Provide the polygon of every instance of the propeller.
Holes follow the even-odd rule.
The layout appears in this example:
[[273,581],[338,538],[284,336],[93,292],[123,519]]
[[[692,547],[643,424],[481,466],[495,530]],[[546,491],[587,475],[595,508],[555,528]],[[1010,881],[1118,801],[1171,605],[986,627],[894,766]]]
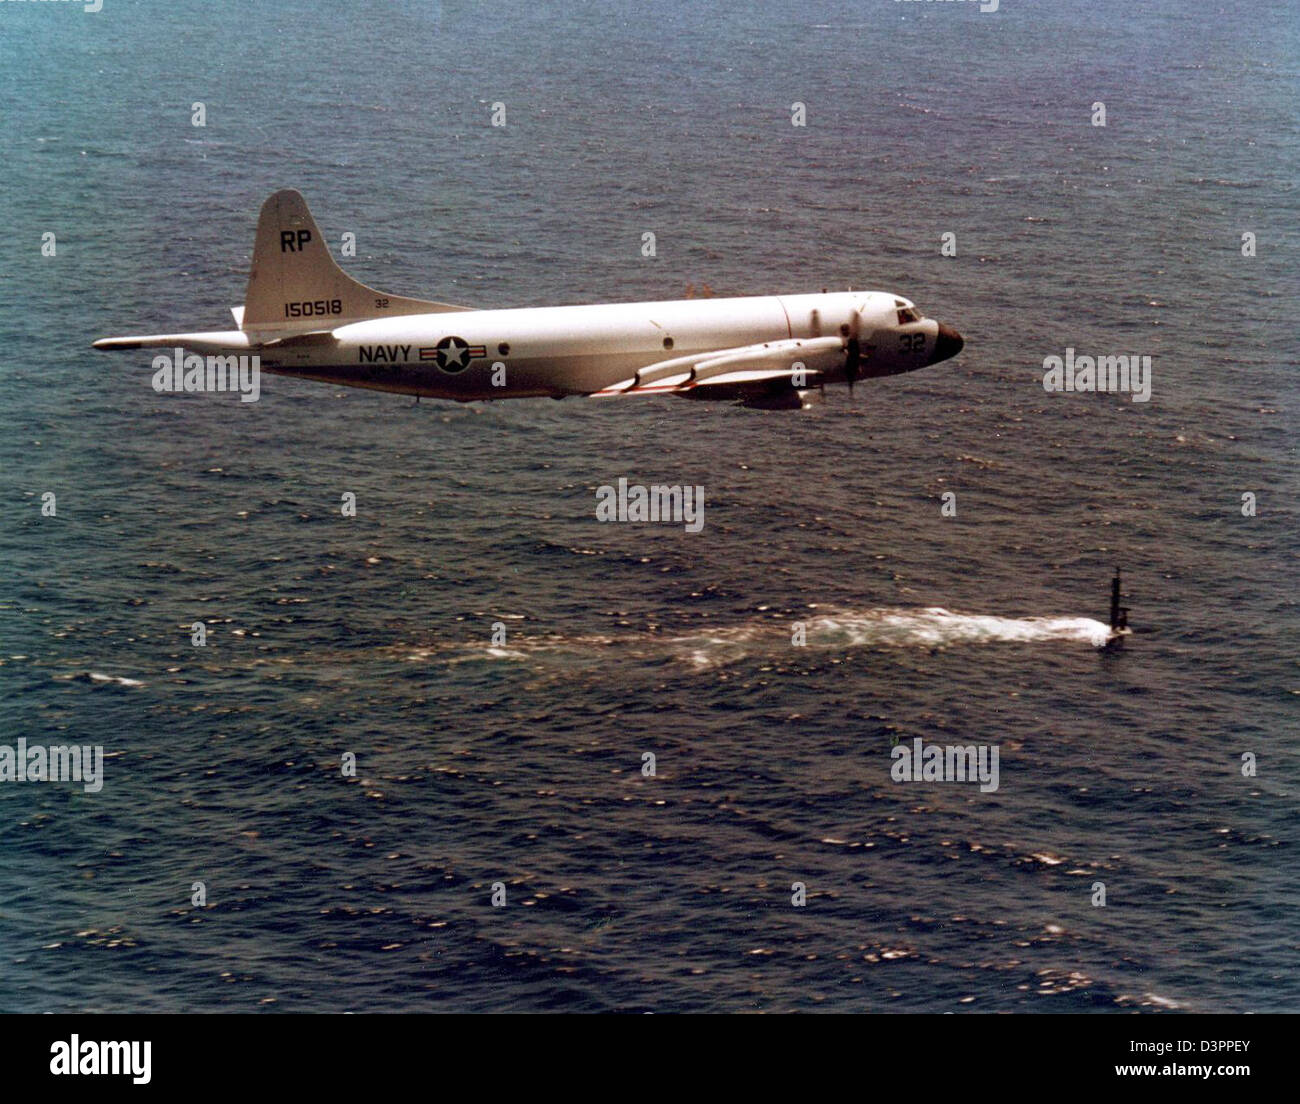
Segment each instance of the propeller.
[[855,381],[860,378],[861,346],[859,333],[860,329],[860,313],[855,309],[852,313],[845,345],[846,358],[845,363],[845,374],[851,397]]

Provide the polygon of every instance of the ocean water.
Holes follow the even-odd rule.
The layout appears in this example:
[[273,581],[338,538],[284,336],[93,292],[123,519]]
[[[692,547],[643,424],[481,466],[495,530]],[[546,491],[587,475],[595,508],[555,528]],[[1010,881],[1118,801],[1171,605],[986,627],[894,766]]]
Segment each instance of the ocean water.
[[[0,783],[0,1010],[1299,1011],[1300,620],[1297,616],[1297,19],[1284,0],[1075,4],[757,3],[724,13],[683,5],[105,3],[97,14],[73,4],[0,3],[0,338],[0,568],[0,743],[103,745],[105,785]],[[259,402],[154,393],[148,353],[96,354],[89,342],[110,334],[225,328],[242,297],[258,204],[281,186],[303,190],[326,235],[357,234],[351,274],[391,292],[489,306],[799,292],[850,286],[895,290],[965,334],[960,358],[790,414],[674,400],[447,405],[266,377]],[[618,480],[703,486],[704,530],[598,523],[595,491]],[[1152,398],[1044,392],[1043,358],[1065,351],[1153,356]],[[1000,787],[893,782],[891,748],[915,741],[998,746]],[[1113,566],[1123,566],[1135,633],[1119,650],[1098,647]]]

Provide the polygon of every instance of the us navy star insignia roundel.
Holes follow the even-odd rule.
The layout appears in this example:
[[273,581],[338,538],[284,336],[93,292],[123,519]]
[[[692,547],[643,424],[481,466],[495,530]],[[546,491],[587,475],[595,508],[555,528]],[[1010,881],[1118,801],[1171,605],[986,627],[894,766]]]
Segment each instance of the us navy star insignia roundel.
[[458,337],[445,337],[435,345],[438,365],[445,370],[456,371],[464,369],[468,363],[468,344]]
[[438,367],[446,372],[453,373],[464,370],[472,359],[485,357],[486,353],[484,346],[471,346],[462,338],[452,336],[441,339],[433,348],[420,348],[420,359],[425,360],[432,359],[436,360]]

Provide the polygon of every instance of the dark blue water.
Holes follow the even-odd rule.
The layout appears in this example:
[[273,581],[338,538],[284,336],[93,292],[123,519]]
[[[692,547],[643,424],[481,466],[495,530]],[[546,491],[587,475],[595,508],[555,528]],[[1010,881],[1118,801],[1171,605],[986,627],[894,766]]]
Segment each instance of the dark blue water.
[[[1286,2],[1034,4],[758,4],[730,13],[610,3],[555,12],[536,5],[106,3],[98,15],[69,4],[1,4],[0,485],[0,742],[103,744],[107,779],[96,795],[69,784],[0,783],[0,1010],[1110,1010],[1300,1010],[1296,795],[1300,787],[1297,555],[1297,19]],[[791,414],[664,400],[454,406],[269,378],[258,402],[153,393],[148,353],[94,354],[88,342],[106,334],[225,328],[242,297],[258,204],[286,185],[305,192],[325,234],[357,233],[353,275],[391,292],[487,306],[678,298],[692,285],[732,295],[871,286],[901,292],[966,335],[959,359]],[[704,531],[597,523],[595,489],[618,480],[704,485]],[[1043,392],[1042,360],[1065,350],[1154,357],[1153,398]],[[1000,747],[1000,788],[892,782],[890,748],[913,739]],[[1112,652],[1047,619],[1103,618],[1113,564],[1122,563],[1138,634]]]

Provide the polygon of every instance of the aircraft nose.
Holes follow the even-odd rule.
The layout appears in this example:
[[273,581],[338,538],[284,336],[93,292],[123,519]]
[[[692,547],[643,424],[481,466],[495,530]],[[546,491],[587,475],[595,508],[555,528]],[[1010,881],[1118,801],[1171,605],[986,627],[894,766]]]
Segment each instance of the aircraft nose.
[[938,327],[937,335],[933,350],[927,364],[932,365],[956,356],[964,346],[964,340],[960,333],[950,326],[940,323]]

